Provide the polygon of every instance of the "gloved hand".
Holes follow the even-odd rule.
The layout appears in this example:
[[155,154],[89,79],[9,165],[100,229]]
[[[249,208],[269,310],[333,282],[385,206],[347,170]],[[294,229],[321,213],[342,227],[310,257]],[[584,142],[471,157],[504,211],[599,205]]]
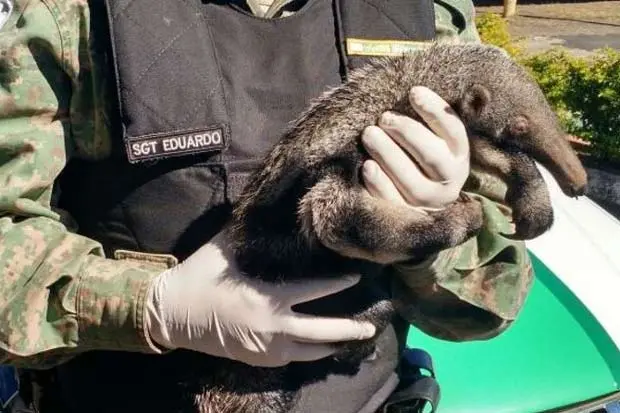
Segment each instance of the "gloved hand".
[[[458,116],[442,98],[426,87],[412,87],[409,97],[411,105],[430,127],[432,132],[424,124],[404,115],[388,112],[379,120],[379,125],[367,127],[361,137],[364,146],[373,159],[366,161],[362,170],[366,188],[374,196],[417,207],[433,209],[441,208],[455,201],[468,177],[470,169],[469,143],[465,127]],[[416,160],[419,167],[412,160],[408,154]]]
[[[362,170],[366,188],[374,196],[422,209],[440,209],[456,200],[470,173],[469,141],[464,125],[458,116],[442,98],[426,87],[413,87],[410,91],[409,98],[411,105],[431,129],[407,116],[389,113],[381,118],[378,126],[367,127],[362,136],[362,142],[373,159],[366,161]],[[412,306],[424,304],[438,308],[459,301],[456,295],[437,285],[437,274],[449,264],[441,250],[415,260],[393,265],[394,275],[403,281],[409,291],[397,291],[397,294],[413,294]],[[407,320],[412,318],[404,315]],[[417,164],[410,157],[416,160]]]
[[164,272],[156,278],[148,297],[145,323],[151,338],[158,344],[168,349],[183,348],[232,359],[256,366],[281,366],[293,361],[309,361],[327,357],[335,352],[334,342],[371,338],[376,333],[373,324],[345,319],[325,318],[296,313],[291,310],[291,306],[341,291],[357,283],[359,278],[307,281],[303,283],[279,284],[265,283],[243,277],[237,268],[221,233],[180,264]]

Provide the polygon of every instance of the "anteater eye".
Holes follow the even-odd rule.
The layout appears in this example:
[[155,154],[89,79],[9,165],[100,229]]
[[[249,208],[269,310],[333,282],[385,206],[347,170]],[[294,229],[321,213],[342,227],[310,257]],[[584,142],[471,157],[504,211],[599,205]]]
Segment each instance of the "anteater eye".
[[510,135],[515,136],[522,136],[528,134],[530,130],[530,124],[529,120],[526,116],[522,115],[518,115],[512,119],[510,123],[509,128]]

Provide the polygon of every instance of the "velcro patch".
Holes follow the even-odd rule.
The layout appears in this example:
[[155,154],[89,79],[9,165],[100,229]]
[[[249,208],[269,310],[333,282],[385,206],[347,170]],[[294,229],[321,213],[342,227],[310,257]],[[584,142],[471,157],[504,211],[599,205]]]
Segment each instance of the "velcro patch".
[[376,40],[353,38],[346,38],[346,47],[347,55],[352,56],[398,56],[403,54],[417,51],[429,47],[432,43],[428,41],[388,40]]
[[227,129],[220,125],[207,128],[185,131],[176,131],[142,136],[138,138],[128,138],[126,141],[126,148],[129,161],[133,163],[135,162],[207,152],[225,149],[227,147],[229,139]]
[[114,258],[117,260],[126,260],[142,262],[147,262],[157,264],[163,264],[168,268],[172,268],[178,264],[178,260],[175,256],[168,254],[162,254],[148,253],[136,251],[118,249],[114,251]]

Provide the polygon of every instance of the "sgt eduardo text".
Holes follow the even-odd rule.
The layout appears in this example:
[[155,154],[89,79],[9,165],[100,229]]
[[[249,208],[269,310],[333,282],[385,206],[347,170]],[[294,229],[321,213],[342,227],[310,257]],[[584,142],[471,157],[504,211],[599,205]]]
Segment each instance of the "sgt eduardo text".
[[193,153],[197,153],[222,149],[225,147],[225,136],[222,128],[196,131],[190,133],[153,135],[138,139],[130,139],[126,142],[129,160],[133,162]]

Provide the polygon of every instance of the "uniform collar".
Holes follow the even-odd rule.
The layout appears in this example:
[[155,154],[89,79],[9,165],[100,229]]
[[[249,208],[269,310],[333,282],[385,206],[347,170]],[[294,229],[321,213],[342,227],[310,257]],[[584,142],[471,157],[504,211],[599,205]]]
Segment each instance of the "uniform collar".
[[[294,2],[291,0],[245,0],[246,5],[253,14],[260,17],[267,18],[273,18],[280,17],[284,12],[284,8]],[[265,9],[265,5],[269,5],[267,9]]]

